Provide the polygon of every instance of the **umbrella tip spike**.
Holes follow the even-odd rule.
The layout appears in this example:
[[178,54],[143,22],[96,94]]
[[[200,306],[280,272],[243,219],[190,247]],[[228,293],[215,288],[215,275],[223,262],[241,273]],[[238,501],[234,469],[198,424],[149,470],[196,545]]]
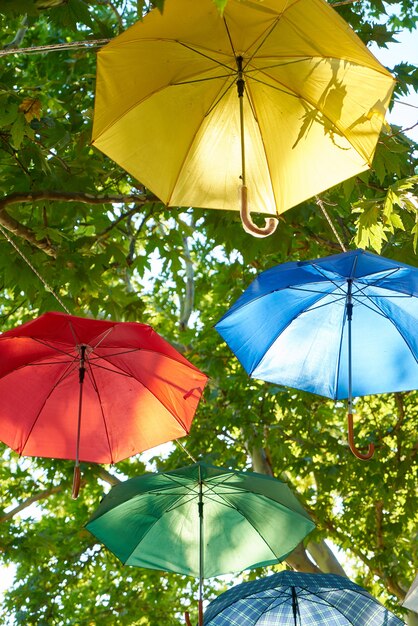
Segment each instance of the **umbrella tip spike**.
[[265,220],[265,225],[261,227],[256,225],[252,220],[250,212],[248,208],[247,189],[246,185],[241,185],[241,200],[240,215],[244,230],[249,234],[255,237],[262,238],[266,237],[274,233],[278,225],[278,219],[272,217]]

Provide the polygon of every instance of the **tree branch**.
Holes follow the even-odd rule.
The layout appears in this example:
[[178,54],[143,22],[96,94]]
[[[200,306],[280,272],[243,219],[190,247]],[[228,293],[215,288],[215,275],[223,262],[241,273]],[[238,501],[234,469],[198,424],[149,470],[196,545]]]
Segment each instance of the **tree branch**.
[[[403,600],[406,594],[404,589],[391,577],[385,574],[385,572],[380,568],[374,565],[372,558],[369,558],[353,543],[349,550],[366,565],[372,574],[380,578],[386,585],[389,591],[401,601]],[[345,537],[341,532],[337,530],[329,518],[328,520],[322,521],[322,526],[326,528],[329,532],[341,541],[344,541]]]
[[105,469],[100,465],[95,465],[94,468],[94,473],[100,478],[112,486],[113,486],[120,483],[121,481],[118,477],[113,474],[112,474]]
[[43,491],[33,495],[25,500],[13,509],[7,513],[4,513],[0,518],[0,523],[7,521],[11,519],[17,514],[23,510],[27,508],[36,502],[47,498],[56,493],[62,492],[63,486],[59,485]]
[[[14,193],[4,197],[0,200],[0,224],[6,229],[20,238],[25,240],[35,247],[41,250],[51,257],[56,258],[57,253],[55,247],[50,244],[48,240],[44,239],[38,239],[33,231],[15,219],[6,211],[6,207],[13,204],[24,203],[34,203],[40,201],[73,202],[77,202],[89,204],[124,204],[135,203],[135,208],[127,214],[137,211],[139,206],[143,206],[150,201],[158,201],[157,198],[144,195],[105,195],[80,192],[48,191],[39,191],[37,192]],[[125,219],[125,215],[117,219]]]
[[314,560],[319,566],[321,571],[327,573],[331,573],[346,577],[347,575],[335,555],[324,540],[317,542],[310,540],[307,545],[307,550],[312,556]]
[[183,258],[185,262],[186,270],[186,285],[185,296],[182,303],[181,310],[180,320],[179,322],[181,330],[186,330],[190,316],[193,310],[194,300],[194,268],[191,260],[190,251],[188,245],[188,240],[186,236],[182,236],[183,248]]
[[285,560],[294,570],[307,573],[321,573],[321,570],[310,560],[303,543],[300,543]]

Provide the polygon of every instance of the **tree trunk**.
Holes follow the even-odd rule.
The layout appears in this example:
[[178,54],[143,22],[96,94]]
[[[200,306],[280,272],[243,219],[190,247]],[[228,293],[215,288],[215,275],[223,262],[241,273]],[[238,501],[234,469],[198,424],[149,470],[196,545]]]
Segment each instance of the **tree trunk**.
[[310,540],[306,548],[310,554],[323,572],[327,573],[331,573],[346,577],[347,575],[333,552],[324,540],[319,543]]

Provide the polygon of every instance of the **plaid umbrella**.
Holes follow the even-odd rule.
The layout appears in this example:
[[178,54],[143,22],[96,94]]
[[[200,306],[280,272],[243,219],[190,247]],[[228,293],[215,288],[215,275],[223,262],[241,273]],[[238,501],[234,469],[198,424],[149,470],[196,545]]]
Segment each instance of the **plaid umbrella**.
[[222,594],[210,604],[205,614],[204,626],[382,626],[403,626],[403,622],[389,611],[361,587],[344,577],[331,574],[309,574],[290,571],[284,571],[265,578],[239,585]]

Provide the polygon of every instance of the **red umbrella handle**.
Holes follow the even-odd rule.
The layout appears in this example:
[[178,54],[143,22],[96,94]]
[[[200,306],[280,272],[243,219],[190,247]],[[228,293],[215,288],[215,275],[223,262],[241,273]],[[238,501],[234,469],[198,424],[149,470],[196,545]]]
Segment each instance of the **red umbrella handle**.
[[75,465],[74,470],[73,480],[72,493],[72,497],[73,499],[77,499],[79,493],[81,478],[81,474],[79,465]]
[[373,457],[375,448],[374,444],[370,442],[367,453],[364,454],[359,451],[354,442],[353,417],[353,413],[348,413],[348,441],[351,452],[360,460],[369,460]]
[[241,187],[241,202],[240,215],[244,230],[255,237],[262,238],[266,237],[273,233],[276,229],[279,221],[275,218],[266,218],[264,227],[259,227],[253,222],[248,208],[247,191],[247,187],[243,184]]

